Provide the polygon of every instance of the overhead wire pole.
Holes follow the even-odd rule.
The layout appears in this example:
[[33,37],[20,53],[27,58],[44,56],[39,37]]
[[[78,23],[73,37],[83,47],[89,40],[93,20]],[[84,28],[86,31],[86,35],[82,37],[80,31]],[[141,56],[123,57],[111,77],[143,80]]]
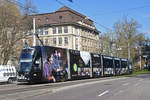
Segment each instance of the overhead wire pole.
[[33,18],[33,46],[36,46],[36,42],[35,29],[35,18]]
[[142,70],[142,56],[141,45],[139,51],[140,49],[140,70]]

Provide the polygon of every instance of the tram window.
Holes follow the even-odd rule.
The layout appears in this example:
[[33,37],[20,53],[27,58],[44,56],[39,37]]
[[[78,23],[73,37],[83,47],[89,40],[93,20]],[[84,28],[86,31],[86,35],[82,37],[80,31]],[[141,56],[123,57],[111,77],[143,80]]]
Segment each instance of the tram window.
[[41,69],[42,65],[42,63],[41,59],[42,61],[41,57],[41,53],[42,52],[38,51],[34,62],[36,68],[37,67]]
[[120,66],[119,60],[115,60],[115,67],[117,68],[121,67]]
[[110,59],[104,59],[104,67],[107,68],[113,68],[113,61]]
[[127,66],[127,62],[122,62],[122,68],[126,68]]
[[101,63],[99,55],[98,57],[94,57],[93,55],[92,59],[92,63],[93,67],[101,67]]

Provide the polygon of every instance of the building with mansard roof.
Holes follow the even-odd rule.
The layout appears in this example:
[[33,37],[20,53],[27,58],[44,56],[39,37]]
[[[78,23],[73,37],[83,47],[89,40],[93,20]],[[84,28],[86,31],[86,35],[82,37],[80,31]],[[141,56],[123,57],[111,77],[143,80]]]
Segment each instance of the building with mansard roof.
[[[40,39],[43,40],[44,45],[53,46],[71,49],[78,50],[86,51],[90,52],[99,53],[99,33],[100,33],[96,28],[93,21],[86,16],[80,13],[65,6],[63,6],[55,12],[50,13],[46,13],[42,14],[31,15],[30,18],[35,18],[36,28],[36,33],[39,34]],[[31,45],[33,41],[32,36],[30,36],[28,37],[28,41]],[[36,45],[40,45],[39,41],[37,39],[36,44]]]

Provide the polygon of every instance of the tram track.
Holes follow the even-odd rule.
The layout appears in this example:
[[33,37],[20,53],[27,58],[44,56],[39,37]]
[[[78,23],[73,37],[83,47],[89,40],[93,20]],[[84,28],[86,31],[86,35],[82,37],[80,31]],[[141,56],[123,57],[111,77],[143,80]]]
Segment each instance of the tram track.
[[6,88],[0,89],[0,95],[5,95],[6,93],[6,95],[15,93],[19,93],[22,92],[36,90],[45,89],[49,88],[47,89],[57,88],[61,87],[74,85],[77,84],[89,82],[94,81],[99,81],[103,80],[112,79],[112,77],[108,77],[110,78],[103,78],[89,79],[83,80],[69,81],[65,82],[51,83],[36,84],[29,85],[31,84],[23,83],[19,84],[19,83],[15,85],[17,86],[11,85],[14,87],[8,86],[12,88]]

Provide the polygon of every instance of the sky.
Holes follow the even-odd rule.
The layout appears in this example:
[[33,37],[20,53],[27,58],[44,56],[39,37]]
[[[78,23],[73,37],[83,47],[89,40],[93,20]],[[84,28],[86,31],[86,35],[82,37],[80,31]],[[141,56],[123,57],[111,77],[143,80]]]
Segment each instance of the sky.
[[[71,0],[73,1],[72,3],[67,0],[56,0],[61,2],[65,5],[72,9],[77,11],[93,20],[95,23],[96,28],[103,33],[108,31],[108,29],[109,29],[113,30],[113,26],[119,19],[121,22],[126,15],[128,19],[132,18],[136,21],[137,21],[140,26],[141,27],[137,30],[140,32],[146,33],[145,34],[145,36],[150,38],[150,0]],[[47,13],[54,12],[63,6],[54,0],[33,0],[33,5],[35,5],[37,7],[38,13]],[[26,0],[20,0],[20,2],[24,2]],[[96,24],[97,23],[99,24]],[[107,28],[104,28],[105,27]]]

